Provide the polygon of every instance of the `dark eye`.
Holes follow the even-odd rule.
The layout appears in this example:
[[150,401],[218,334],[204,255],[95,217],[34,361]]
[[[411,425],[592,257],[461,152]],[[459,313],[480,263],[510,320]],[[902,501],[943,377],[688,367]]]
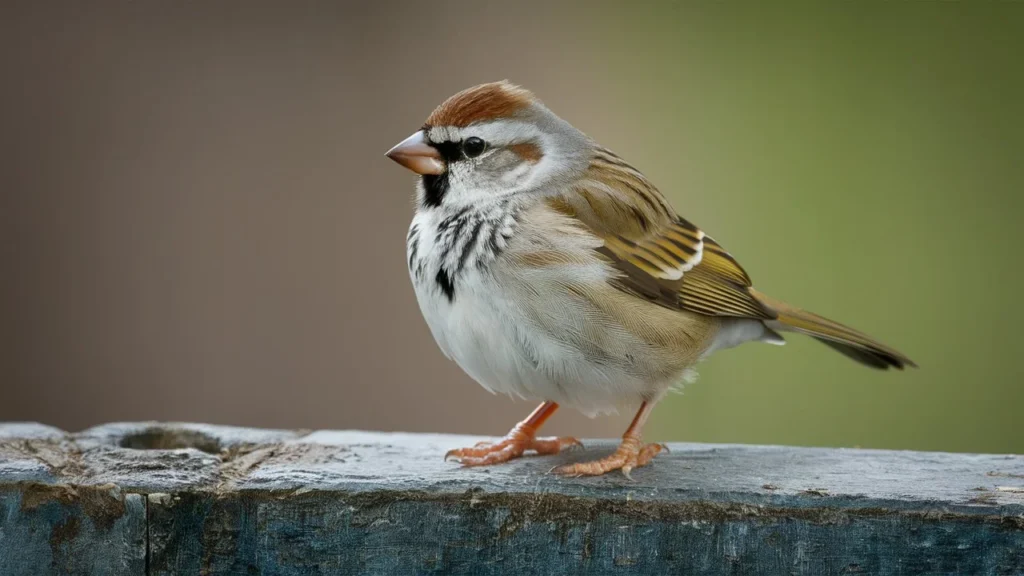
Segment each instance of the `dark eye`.
[[475,158],[482,154],[486,148],[486,144],[485,141],[477,137],[469,137],[463,142],[462,147],[464,155],[468,158]]

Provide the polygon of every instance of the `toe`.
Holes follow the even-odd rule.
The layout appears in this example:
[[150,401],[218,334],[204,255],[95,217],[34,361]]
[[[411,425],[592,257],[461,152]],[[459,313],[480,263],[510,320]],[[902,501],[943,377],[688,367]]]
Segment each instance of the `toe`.
[[469,467],[491,465],[507,462],[522,455],[523,449],[522,445],[510,444],[500,449],[488,452],[479,456],[468,456],[460,459],[460,463],[464,466]]
[[449,450],[445,455],[444,460],[447,461],[450,459],[461,460],[467,458],[479,457],[486,453],[485,451],[475,448],[460,448]]
[[538,453],[543,455],[552,454],[556,454],[564,450],[580,446],[582,446],[581,442],[575,438],[567,437],[563,438],[544,438],[534,439],[531,443],[529,447]]
[[559,438],[561,450],[570,450],[579,449],[583,448],[583,443],[577,439],[573,437],[566,437],[564,438]]
[[642,448],[636,458],[637,468],[645,465],[666,447],[661,444],[648,444]]
[[603,475],[609,471],[621,468],[627,463],[628,459],[624,454],[617,452],[607,457],[594,461],[561,466],[555,469],[555,473],[559,474],[581,476],[590,476]]
[[472,447],[454,449],[447,452],[445,456],[446,461],[450,458],[462,459],[467,458],[481,458],[493,452],[500,451],[511,445],[517,444],[516,442],[506,439],[497,443],[483,442],[478,443]]
[[484,442],[478,443],[472,447],[454,449],[447,452],[444,460],[455,459],[465,466],[479,466],[506,462],[514,458],[521,456],[526,448],[526,442],[516,438],[506,438],[496,443]]

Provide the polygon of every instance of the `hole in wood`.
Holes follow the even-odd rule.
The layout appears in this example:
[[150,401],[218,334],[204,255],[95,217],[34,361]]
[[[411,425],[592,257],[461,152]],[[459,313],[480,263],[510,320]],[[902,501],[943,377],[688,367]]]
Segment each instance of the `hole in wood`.
[[219,454],[222,448],[220,442],[210,435],[196,431],[154,428],[150,428],[143,431],[128,435],[121,439],[119,447],[140,450],[169,450],[193,448],[211,454]]

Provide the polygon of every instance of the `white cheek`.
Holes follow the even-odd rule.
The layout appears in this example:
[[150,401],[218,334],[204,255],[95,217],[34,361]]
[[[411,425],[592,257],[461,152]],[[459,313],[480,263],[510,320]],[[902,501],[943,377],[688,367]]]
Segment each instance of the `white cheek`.
[[503,184],[509,186],[513,186],[521,183],[523,179],[528,176],[533,166],[528,162],[521,162],[512,169],[507,171],[501,178]]
[[493,199],[500,196],[504,186],[500,181],[480,181],[475,175],[473,166],[461,163],[449,166],[449,188],[444,202],[458,205],[469,204],[477,205],[489,199]]

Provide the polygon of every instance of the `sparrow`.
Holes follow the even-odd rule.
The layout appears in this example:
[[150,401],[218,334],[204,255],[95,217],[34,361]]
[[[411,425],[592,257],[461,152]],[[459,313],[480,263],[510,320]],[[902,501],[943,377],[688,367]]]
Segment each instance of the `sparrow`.
[[446,456],[469,466],[500,464],[529,452],[552,454],[581,445],[576,438],[538,438],[538,429],[561,406],[572,406],[590,417],[640,405],[615,452],[599,460],[558,466],[554,472],[569,475],[600,475],[617,469],[626,475],[651,461],[665,446],[642,443],[642,429],[657,401],[689,375],[693,365],[714,353],[749,341],[784,344],[782,332],[805,333],[859,363],[878,369],[916,366],[909,358],[857,330],[774,299],[756,290],[744,269],[716,240],[675,211],[656,186],[632,165],[552,112],[532,93],[507,81],[478,85],[451,96],[431,113],[422,128],[389,150],[386,156],[417,174],[415,211],[407,236],[407,266],[421,312],[441,351],[488,391],[542,402],[501,440],[450,451]]

